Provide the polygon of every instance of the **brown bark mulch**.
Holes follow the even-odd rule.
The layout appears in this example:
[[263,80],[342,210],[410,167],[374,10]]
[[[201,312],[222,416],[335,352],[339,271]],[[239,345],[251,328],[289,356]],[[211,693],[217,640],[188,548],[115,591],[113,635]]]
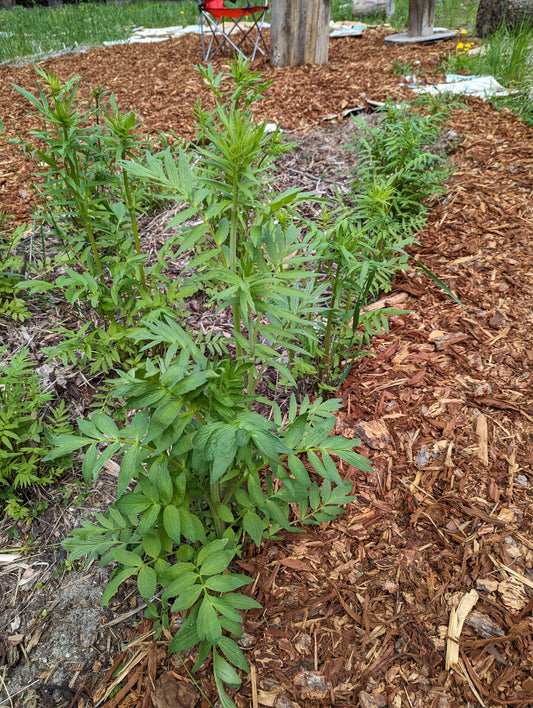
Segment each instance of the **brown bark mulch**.
[[[415,254],[462,299],[464,310],[424,277],[412,271],[396,281],[392,296],[412,313],[391,319],[390,333],[373,340],[373,354],[354,367],[340,394],[345,404],[337,423],[337,433],[362,439],[360,450],[370,458],[375,472],[369,475],[344,465],[343,474],[354,482],[357,499],[336,522],[265,544],[259,553],[251,549],[239,565],[256,580],[250,591],[264,609],[246,614],[242,644],[252,669],[234,698],[238,706],[332,706],[448,708],[466,706],[533,706],[533,488],[532,311],[531,281],[533,274],[533,131],[512,115],[472,99],[467,110],[457,110],[448,125],[458,136],[447,197],[433,209]],[[332,40],[330,64],[275,71],[260,60],[256,67],[275,80],[260,107],[261,115],[289,129],[299,129],[365,100],[409,95],[392,71],[394,60],[420,62],[421,71],[432,73],[454,44],[421,48],[384,46],[382,31],[371,31],[362,39]],[[46,63],[64,78],[78,72],[94,86],[106,82],[126,108],[137,109],[150,130],[173,130],[190,136],[189,105],[203,89],[189,65],[199,58],[198,38],[191,37],[155,45],[118,46]],[[103,680],[88,676],[70,705],[136,708],[195,705],[199,698],[179,658],[166,656],[165,642],[153,642],[147,622],[135,630],[141,639],[112,665]],[[3,151],[1,189],[11,211],[21,218],[32,200],[11,170],[14,153]],[[1,90],[2,118],[23,126],[26,109],[8,87]],[[460,632],[447,629],[463,596],[476,600]],[[1,79],[32,86],[33,69],[0,68]],[[197,674],[204,692],[214,698],[208,665]],[[446,656],[458,643],[458,659],[447,669]]]

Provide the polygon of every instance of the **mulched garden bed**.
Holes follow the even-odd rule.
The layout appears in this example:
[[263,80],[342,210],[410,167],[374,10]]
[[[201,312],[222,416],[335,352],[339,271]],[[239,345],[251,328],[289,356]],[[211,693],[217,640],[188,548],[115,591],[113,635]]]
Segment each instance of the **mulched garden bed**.
[[[332,706],[450,708],[466,706],[533,706],[533,425],[533,325],[531,285],[533,274],[533,130],[514,117],[478,100],[468,100],[468,110],[457,110],[449,122],[455,167],[446,198],[432,208],[429,222],[413,252],[462,299],[461,309],[430,281],[411,271],[398,279],[390,296],[411,314],[391,319],[390,333],[372,341],[373,355],[356,364],[340,393],[345,405],[337,421],[337,433],[363,440],[359,451],[371,458],[373,475],[344,466],[343,475],[354,482],[357,499],[334,523],[264,544],[259,553],[251,546],[240,565],[256,581],[248,590],[264,607],[246,614],[243,643],[252,670],[234,699],[238,706]],[[314,156],[303,150],[293,169],[320,177],[326,167],[319,144],[345,141],[344,127],[324,124],[323,119],[370,100],[412,96],[393,72],[394,61],[415,63],[421,73],[431,77],[454,43],[421,48],[383,45],[384,31],[374,29],[360,39],[331,40],[329,65],[275,70],[259,59],[256,67],[274,81],[257,113],[317,146]],[[190,105],[205,91],[191,64],[199,61],[199,38],[192,36],[155,45],[123,45],[46,62],[45,67],[65,79],[78,72],[88,84],[110,87],[123,107],[137,111],[148,128],[191,137]],[[166,638],[154,643],[148,622],[131,626],[131,597],[114,610],[130,617],[101,631],[99,659],[78,673],[68,695],[50,705],[139,708],[208,705],[194,689],[180,658],[166,655]],[[0,190],[8,212],[25,219],[33,199],[23,180],[29,167],[8,147],[0,155]],[[1,67],[0,118],[22,131],[28,130],[27,108],[7,82],[34,86],[34,69]],[[455,640],[447,639],[450,617],[462,597],[475,591],[478,597],[458,638],[459,660],[448,670],[445,658]],[[207,696],[215,699],[208,664],[196,676]],[[126,652],[116,650],[117,638],[138,639]]]

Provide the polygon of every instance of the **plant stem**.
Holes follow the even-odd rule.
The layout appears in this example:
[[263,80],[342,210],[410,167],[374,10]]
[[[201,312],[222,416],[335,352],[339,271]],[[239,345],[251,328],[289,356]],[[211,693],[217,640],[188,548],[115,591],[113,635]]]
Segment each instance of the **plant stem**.
[[[135,205],[131,195],[131,190],[128,175],[126,171],[123,171],[123,180],[126,199],[126,205],[130,216],[135,246],[136,255],[141,255],[141,249],[136,216]],[[146,289],[146,282],[143,264],[139,264],[138,275],[140,281],[143,288]]]

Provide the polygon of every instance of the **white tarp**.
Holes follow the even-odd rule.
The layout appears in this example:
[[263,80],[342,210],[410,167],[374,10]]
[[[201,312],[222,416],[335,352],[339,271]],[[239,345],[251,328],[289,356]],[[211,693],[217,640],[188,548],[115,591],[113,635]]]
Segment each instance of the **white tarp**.
[[508,89],[504,88],[493,76],[466,76],[454,74],[446,74],[446,82],[437,84],[422,86],[410,85],[416,93],[427,93],[433,95],[444,93],[449,93],[479,97],[485,99],[494,97],[507,95],[512,92]]

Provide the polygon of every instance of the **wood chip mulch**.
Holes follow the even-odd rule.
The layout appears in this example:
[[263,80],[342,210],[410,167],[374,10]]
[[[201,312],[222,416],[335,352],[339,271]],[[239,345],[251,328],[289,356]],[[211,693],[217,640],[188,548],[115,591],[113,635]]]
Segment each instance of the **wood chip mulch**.
[[[340,394],[345,404],[337,423],[337,433],[362,439],[360,450],[372,460],[373,475],[344,466],[343,475],[354,481],[357,500],[332,524],[266,543],[259,553],[250,548],[240,567],[256,580],[249,591],[263,606],[263,611],[247,612],[242,643],[252,669],[234,698],[238,706],[332,706],[448,708],[466,706],[533,706],[533,399],[532,279],[533,275],[533,131],[512,115],[472,99],[467,110],[456,111],[448,126],[458,135],[453,157],[456,168],[446,198],[434,208],[415,254],[462,299],[464,310],[424,277],[411,271],[397,281],[391,296],[412,314],[392,319],[390,333],[374,340],[373,354],[356,365]],[[383,32],[371,31],[362,40],[332,40],[330,64],[277,71],[258,61],[258,68],[276,80],[261,107],[262,114],[292,130],[368,98],[408,95],[392,70],[393,61],[420,61],[423,70],[433,71],[454,44],[420,48],[383,46]],[[139,109],[149,128],[189,131],[185,107],[197,96],[200,84],[188,65],[198,59],[198,38],[192,37],[156,45],[121,46],[49,62],[47,67],[66,76],[76,72],[115,90],[125,106]],[[103,679],[89,676],[70,705],[135,708],[208,705],[196,692],[180,658],[166,656],[166,641],[153,642],[147,621],[136,629],[137,643],[118,657]],[[20,216],[32,198],[19,197],[4,153],[2,190]],[[1,79],[32,85],[32,69],[0,69]],[[4,87],[3,107],[16,122],[23,120],[21,103]],[[196,676],[207,697],[215,699],[208,664]],[[183,659],[190,670],[195,658]]]

